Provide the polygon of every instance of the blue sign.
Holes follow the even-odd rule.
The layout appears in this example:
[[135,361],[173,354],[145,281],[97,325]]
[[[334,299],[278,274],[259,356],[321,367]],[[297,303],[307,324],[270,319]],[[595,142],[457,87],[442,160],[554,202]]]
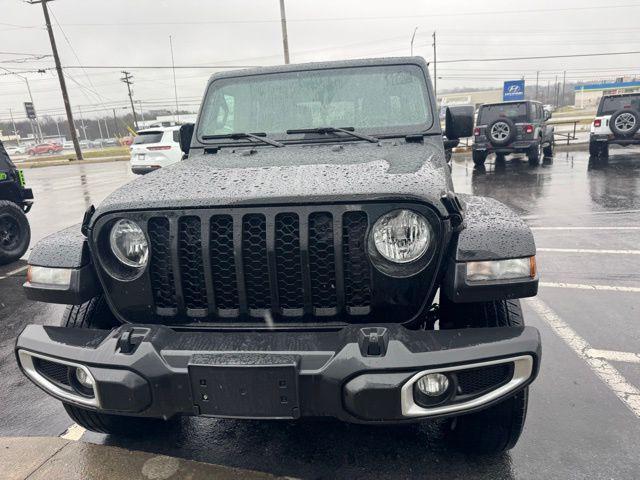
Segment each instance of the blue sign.
[[517,80],[515,81],[504,81],[503,97],[503,101],[516,101],[525,99],[525,80]]

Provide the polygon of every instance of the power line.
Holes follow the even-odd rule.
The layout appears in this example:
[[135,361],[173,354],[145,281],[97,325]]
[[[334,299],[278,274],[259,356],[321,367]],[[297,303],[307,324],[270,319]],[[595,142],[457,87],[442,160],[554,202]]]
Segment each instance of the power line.
[[624,55],[640,54],[640,51],[629,51],[625,52],[615,52],[599,53],[577,54],[556,55],[538,56],[508,57],[499,58],[457,59],[440,61],[440,63],[452,63],[475,62],[483,62],[506,61],[528,60],[549,59],[569,58],[588,57]]
[[[354,21],[385,21],[401,19],[432,18],[490,15],[519,15],[528,13],[567,12],[620,9],[640,7],[640,2],[631,4],[590,6],[580,7],[546,8],[515,10],[500,10],[450,13],[436,13],[409,15],[398,15],[342,17],[308,18],[300,18],[288,19],[287,23],[308,23]],[[109,23],[69,23],[64,26],[82,27],[121,26],[166,25],[199,25],[222,24],[252,24],[279,23],[282,19],[259,19],[257,20],[215,20],[166,22],[131,22]]]

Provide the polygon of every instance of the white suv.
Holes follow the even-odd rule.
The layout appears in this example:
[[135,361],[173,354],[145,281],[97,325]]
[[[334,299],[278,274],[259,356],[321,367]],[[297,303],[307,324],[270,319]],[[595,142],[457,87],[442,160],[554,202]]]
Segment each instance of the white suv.
[[131,146],[131,169],[134,174],[144,174],[162,167],[164,167],[180,161],[183,154],[180,148],[179,140],[180,136],[180,126],[174,126],[170,127],[162,127],[143,130],[139,131]]
[[624,146],[635,145],[640,145],[640,92],[631,94],[607,95],[601,98],[595,119],[591,127],[590,140],[590,157],[608,158],[610,144],[616,144]]

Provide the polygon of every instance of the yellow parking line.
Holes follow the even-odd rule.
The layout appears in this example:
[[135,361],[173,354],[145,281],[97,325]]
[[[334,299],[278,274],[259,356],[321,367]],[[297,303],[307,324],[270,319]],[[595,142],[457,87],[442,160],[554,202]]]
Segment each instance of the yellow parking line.
[[28,266],[26,265],[24,266],[19,268],[11,271],[2,276],[0,276],[0,280],[7,278],[21,272],[25,270],[27,270]]

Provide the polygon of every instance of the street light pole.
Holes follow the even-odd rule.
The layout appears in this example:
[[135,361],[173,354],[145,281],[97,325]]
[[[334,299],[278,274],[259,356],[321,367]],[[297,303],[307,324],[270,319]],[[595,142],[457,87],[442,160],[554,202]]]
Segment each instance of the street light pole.
[[14,119],[11,107],[10,109],[9,107],[9,111],[12,125],[14,136],[17,136],[17,145],[20,146],[20,137],[18,134],[14,120]]
[[[169,35],[171,53],[172,67],[173,73],[174,91],[176,110],[176,114],[175,116],[176,122],[179,122],[179,115],[178,96],[177,92],[176,73],[175,69],[174,56],[172,40],[172,36]],[[143,119],[144,122],[144,116]]]
[[283,42],[284,60],[285,64],[289,64],[290,62],[288,38],[285,7],[284,0],[279,0],[280,5],[281,19],[282,38]]
[[43,13],[52,49],[61,90],[71,137],[73,142],[77,160],[83,160],[82,151],[81,151],[75,126],[70,101],[68,95],[66,84],[56,45],[55,38],[52,27],[47,6],[47,2],[52,0],[30,0],[29,3],[34,4],[42,4]]
[[418,27],[417,25],[414,29],[411,39],[410,46],[410,55],[413,56],[413,52],[414,52],[413,48],[414,44],[414,41]]

